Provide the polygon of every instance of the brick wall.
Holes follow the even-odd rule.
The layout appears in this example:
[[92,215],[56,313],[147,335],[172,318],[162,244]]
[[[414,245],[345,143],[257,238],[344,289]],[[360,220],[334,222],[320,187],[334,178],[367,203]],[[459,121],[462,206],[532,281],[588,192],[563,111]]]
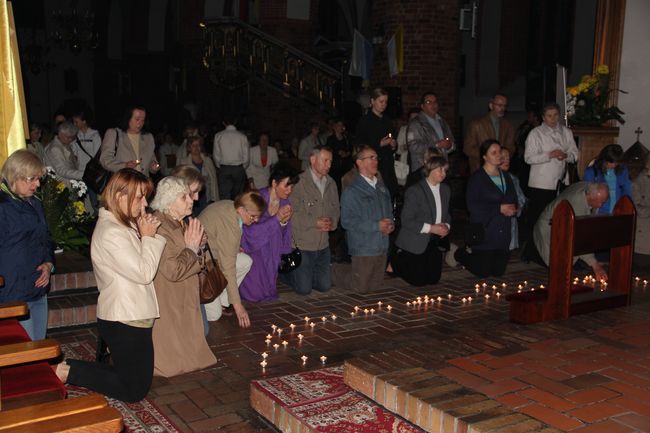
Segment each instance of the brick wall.
[[260,1],[259,22],[259,28],[263,31],[298,49],[307,53],[312,53],[311,44],[315,34],[315,24],[317,21],[317,16],[319,0],[311,0],[310,7],[310,20],[287,19],[287,0]]
[[[425,0],[396,1],[392,0],[376,0],[373,7],[372,26],[376,31],[382,23],[385,30],[385,41],[376,51],[372,81],[373,85],[402,87],[402,105],[405,112],[412,107],[418,106],[418,99],[424,91],[431,90],[437,93],[440,104],[440,113],[450,124],[452,128],[456,128],[456,115],[458,103],[458,88],[457,83],[459,71],[460,35],[458,28],[459,1],[455,0],[438,0],[434,2]],[[389,78],[386,50],[386,44],[400,23],[404,28],[404,72],[393,77]]]

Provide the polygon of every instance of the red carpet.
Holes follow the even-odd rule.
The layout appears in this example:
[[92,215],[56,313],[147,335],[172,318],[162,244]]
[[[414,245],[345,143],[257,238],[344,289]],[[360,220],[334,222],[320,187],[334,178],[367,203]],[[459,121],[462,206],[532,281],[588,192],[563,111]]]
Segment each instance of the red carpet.
[[[125,432],[132,433],[146,433],[150,432],[161,433],[180,433],[181,431],[164,415],[160,411],[155,404],[147,399],[145,399],[138,403],[131,404],[112,399],[107,397],[109,405],[120,411],[124,420]],[[85,342],[79,343],[70,343],[61,345],[65,358],[89,360],[93,360],[95,356],[95,349],[89,344]],[[68,393],[68,398],[72,398],[82,396],[87,394],[91,391],[71,385],[66,385]]]
[[253,381],[254,385],[268,397],[284,408],[290,415],[315,432],[324,433],[419,433],[424,432],[359,394],[353,391],[343,383],[343,366],[279,377],[265,380]]

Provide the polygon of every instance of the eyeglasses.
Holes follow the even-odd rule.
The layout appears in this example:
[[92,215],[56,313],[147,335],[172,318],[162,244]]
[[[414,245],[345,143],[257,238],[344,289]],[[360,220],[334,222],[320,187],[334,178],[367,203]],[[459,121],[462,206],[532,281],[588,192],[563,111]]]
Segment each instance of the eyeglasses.
[[437,101],[435,100],[425,100],[424,103],[425,104],[429,105],[432,104],[437,103]]
[[357,159],[362,160],[370,159],[376,161],[380,160],[379,159],[379,157],[375,155],[371,155],[373,156],[368,156],[360,158]]
[[22,181],[23,180],[27,183],[36,183],[37,181],[41,181],[42,177],[43,176],[31,176],[27,177],[22,177]]
[[260,215],[258,214],[252,214],[248,209],[244,208],[244,210],[253,223],[259,221]]

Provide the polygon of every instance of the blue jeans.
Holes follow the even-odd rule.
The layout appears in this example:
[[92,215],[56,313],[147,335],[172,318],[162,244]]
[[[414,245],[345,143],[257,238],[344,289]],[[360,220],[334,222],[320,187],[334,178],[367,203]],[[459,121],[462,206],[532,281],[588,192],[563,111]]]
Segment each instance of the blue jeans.
[[29,317],[24,320],[20,320],[20,323],[33,341],[44,339],[46,335],[48,319],[48,306],[47,295],[45,295],[39,299],[27,303],[29,310]]
[[300,266],[293,271],[287,274],[280,274],[281,280],[293,288],[296,293],[307,295],[313,290],[324,292],[328,291],[331,287],[330,256],[330,249],[328,247],[317,251],[308,251],[302,250],[302,260]]

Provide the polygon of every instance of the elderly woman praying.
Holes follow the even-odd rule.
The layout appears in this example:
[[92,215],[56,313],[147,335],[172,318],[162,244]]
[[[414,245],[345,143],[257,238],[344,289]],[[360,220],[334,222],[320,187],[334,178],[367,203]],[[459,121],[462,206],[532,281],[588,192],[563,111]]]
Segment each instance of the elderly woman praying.
[[200,308],[199,293],[199,274],[201,270],[201,257],[204,241],[204,229],[199,219],[189,218],[187,225],[183,220],[192,213],[193,201],[190,190],[185,180],[178,177],[170,176],[161,180],[151,205],[155,216],[162,222],[158,232],[167,240],[154,282],[161,317],[155,323],[153,329],[154,361],[154,375],[169,377],[209,367],[217,362],[209,347],[205,338]]

